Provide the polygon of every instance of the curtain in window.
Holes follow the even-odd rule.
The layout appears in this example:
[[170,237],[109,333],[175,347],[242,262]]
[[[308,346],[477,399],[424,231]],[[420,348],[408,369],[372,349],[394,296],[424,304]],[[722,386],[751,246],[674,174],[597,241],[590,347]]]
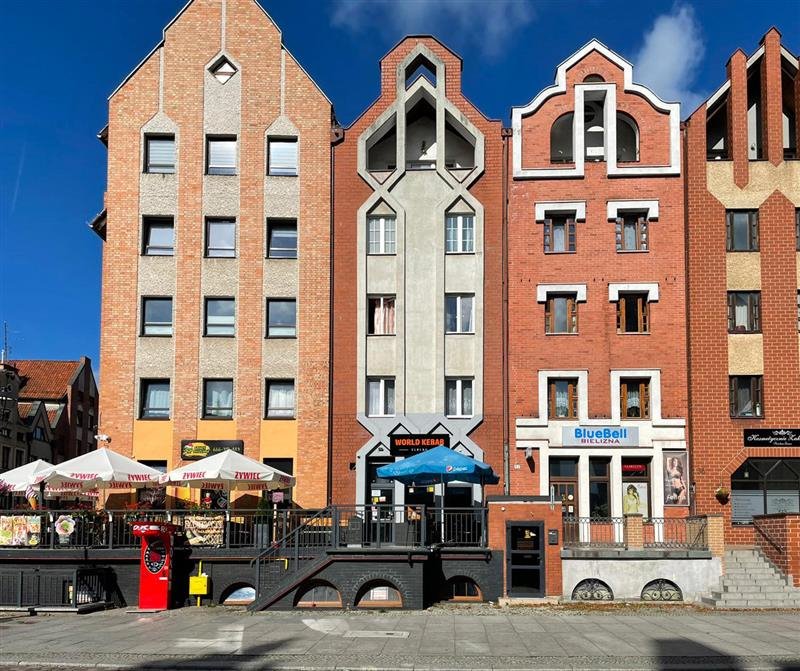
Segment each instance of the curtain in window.
[[564,333],[568,332],[568,323],[567,306],[568,302],[566,298],[553,298],[553,305],[554,317],[555,325],[554,332],[559,333]]
[[458,296],[446,296],[445,327],[446,332],[453,333],[457,331],[458,322],[457,321],[457,316]]
[[474,311],[473,309],[474,297],[470,296],[461,296],[461,332],[469,333],[474,331]]
[[631,417],[641,417],[641,402],[639,386],[635,384],[627,385],[626,416]]
[[462,414],[466,416],[472,416],[472,380],[464,380],[462,383]]
[[446,414],[449,416],[454,416],[458,414],[457,382],[456,380],[446,380]]
[[394,385],[394,380],[387,380],[384,381],[384,402],[385,414],[390,415],[395,415],[395,410]]
[[634,250],[637,248],[636,233],[636,222],[625,222],[624,227],[624,249],[629,250]]
[[156,383],[148,385],[146,392],[146,406],[149,415],[156,416],[167,415],[169,410],[170,396],[169,385],[165,383]]
[[562,223],[552,225],[552,237],[553,235],[552,251],[559,252],[566,250],[565,243],[566,245],[565,235],[566,229],[566,225]]
[[373,318],[373,333],[380,335],[393,334],[395,331],[395,300],[392,298],[375,299],[375,306]]
[[734,324],[735,328],[741,328],[747,330],[748,326],[748,298],[739,294],[735,295],[734,318]]
[[750,382],[749,377],[744,380],[739,380],[736,390],[736,404],[739,416],[749,416],[753,415],[753,406]]
[[368,404],[367,414],[373,416],[383,414],[381,411],[381,399],[380,380],[369,380],[367,387],[367,406]]
[[295,402],[294,395],[294,384],[290,382],[276,383],[274,382],[269,384],[268,411],[269,416],[292,416],[294,413],[294,406]]
[[563,383],[557,383],[555,389],[555,395],[556,417],[567,417],[569,413],[568,385]]
[[206,404],[207,414],[215,416],[232,416],[232,383],[224,381],[207,382],[206,395]]

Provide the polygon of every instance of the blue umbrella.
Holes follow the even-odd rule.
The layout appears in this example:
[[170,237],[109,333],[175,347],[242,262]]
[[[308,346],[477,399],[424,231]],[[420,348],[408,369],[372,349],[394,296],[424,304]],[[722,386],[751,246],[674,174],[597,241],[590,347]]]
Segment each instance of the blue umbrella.
[[377,469],[377,477],[396,480],[408,485],[416,485],[421,486],[458,481],[480,484],[498,484],[499,478],[488,464],[469,457],[443,446],[439,446],[416,455],[381,467]]

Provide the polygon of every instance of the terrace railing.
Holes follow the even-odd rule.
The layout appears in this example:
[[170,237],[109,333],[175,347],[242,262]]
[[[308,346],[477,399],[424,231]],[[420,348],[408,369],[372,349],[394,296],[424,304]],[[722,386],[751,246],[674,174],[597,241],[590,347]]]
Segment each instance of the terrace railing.
[[624,547],[624,519],[620,517],[563,517],[563,529],[564,547],[569,548],[573,547],[618,548]]
[[651,518],[643,520],[643,544],[644,548],[665,549],[677,549],[708,550],[707,519],[704,517],[687,517],[685,518]]

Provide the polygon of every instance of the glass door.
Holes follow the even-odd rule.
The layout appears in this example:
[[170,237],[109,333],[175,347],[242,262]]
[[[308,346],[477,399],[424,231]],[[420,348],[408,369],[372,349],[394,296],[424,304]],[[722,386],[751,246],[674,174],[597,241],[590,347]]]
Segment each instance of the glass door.
[[506,527],[507,553],[506,592],[509,597],[543,597],[545,592],[544,543],[543,539],[544,527],[543,522],[508,522]]

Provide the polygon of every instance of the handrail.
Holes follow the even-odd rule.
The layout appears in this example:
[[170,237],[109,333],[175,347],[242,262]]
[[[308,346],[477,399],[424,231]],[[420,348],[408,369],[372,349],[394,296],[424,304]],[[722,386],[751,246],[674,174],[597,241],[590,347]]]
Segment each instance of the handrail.
[[318,520],[325,513],[329,513],[332,507],[327,507],[320,510],[315,514],[307,519],[300,525],[291,532],[280,539],[275,541],[250,562],[251,567],[257,562],[265,558],[270,554],[274,554],[280,549],[286,547],[291,537],[297,535],[314,521]]
[[780,555],[784,554],[785,548],[775,541],[769,533],[760,524],[754,517],[752,521],[754,528],[777,550]]

